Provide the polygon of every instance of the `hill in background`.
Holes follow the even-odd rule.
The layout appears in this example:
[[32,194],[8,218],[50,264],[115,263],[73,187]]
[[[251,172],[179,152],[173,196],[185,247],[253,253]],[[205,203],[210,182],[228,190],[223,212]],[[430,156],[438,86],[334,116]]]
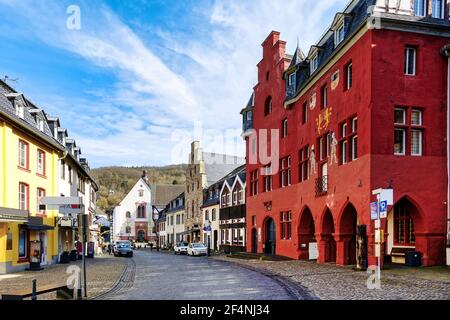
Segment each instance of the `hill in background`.
[[136,182],[141,177],[143,170],[147,170],[150,184],[181,185],[185,183],[185,173],[187,166],[183,164],[181,165],[173,165],[161,167],[106,167],[91,170],[91,173],[99,185],[99,190],[97,200],[97,207],[103,211],[114,208],[132,188]]

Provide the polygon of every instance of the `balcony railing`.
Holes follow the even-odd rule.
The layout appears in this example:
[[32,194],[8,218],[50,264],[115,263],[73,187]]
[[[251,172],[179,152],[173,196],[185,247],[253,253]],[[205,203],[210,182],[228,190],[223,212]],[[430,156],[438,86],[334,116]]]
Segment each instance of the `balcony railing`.
[[318,178],[315,182],[315,191],[316,197],[320,197],[326,195],[328,191],[328,176],[326,175],[323,176]]

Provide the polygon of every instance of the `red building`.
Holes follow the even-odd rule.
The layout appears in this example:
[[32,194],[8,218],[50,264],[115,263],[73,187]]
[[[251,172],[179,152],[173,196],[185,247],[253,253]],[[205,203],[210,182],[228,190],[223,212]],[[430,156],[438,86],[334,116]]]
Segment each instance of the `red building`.
[[[287,256],[296,259],[313,259],[318,252],[318,263],[333,262],[340,265],[355,264],[357,255],[357,231],[366,228],[368,264],[376,265],[374,223],[370,216],[370,203],[376,200],[371,190],[391,187],[394,191],[394,205],[388,207],[387,219],[382,219],[384,234],[383,254],[387,260],[393,253],[414,250],[422,253],[422,264],[427,266],[444,264],[447,229],[447,90],[448,62],[441,49],[450,43],[450,24],[447,5],[442,1],[387,1],[354,0],[336,16],[330,28],[306,56],[298,47],[293,57],[285,53],[286,42],[282,41],[278,32],[272,32],[263,43],[263,58],[258,64],[258,80],[248,106],[242,112],[244,119],[244,136],[247,142],[247,250]],[[269,164],[256,155],[265,152],[262,142],[267,142],[269,153],[279,149],[279,155]],[[273,175],[263,175],[264,169],[271,166]],[[267,139],[261,129],[269,129]]]

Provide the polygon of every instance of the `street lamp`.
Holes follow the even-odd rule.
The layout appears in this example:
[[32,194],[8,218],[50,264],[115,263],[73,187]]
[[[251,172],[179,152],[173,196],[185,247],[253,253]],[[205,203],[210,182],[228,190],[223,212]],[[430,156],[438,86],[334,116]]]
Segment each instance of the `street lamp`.
[[210,244],[211,226],[211,222],[209,220],[205,220],[204,224],[204,228],[203,230],[207,232],[207,255],[209,258],[210,254]]

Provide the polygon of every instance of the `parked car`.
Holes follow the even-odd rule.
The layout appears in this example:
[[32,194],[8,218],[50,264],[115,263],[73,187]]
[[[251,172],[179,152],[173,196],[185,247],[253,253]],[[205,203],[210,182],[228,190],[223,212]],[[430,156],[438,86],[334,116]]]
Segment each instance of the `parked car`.
[[206,255],[207,253],[207,248],[204,244],[200,243],[190,243],[188,247],[187,254],[190,256],[195,256]]
[[187,254],[188,247],[188,243],[186,242],[178,242],[174,247],[174,254]]
[[117,241],[114,246],[113,251],[115,257],[120,256],[134,257],[133,256],[133,251],[132,246],[130,241],[126,241],[122,240],[121,241]]

